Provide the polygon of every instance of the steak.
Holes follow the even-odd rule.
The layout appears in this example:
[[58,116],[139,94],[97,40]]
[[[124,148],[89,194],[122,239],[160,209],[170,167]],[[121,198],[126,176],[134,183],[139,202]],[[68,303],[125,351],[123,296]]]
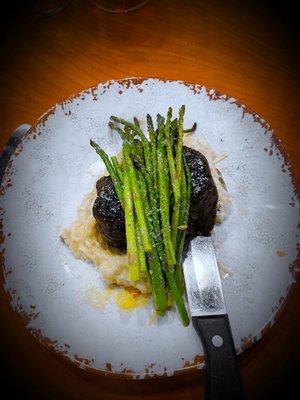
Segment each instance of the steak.
[[100,232],[110,246],[126,249],[125,222],[124,212],[116,194],[113,183],[110,176],[104,176],[99,179],[96,184],[97,196],[93,206],[93,215],[97,222]]
[[198,235],[209,236],[215,224],[218,199],[218,193],[212,177],[208,162],[204,155],[194,149],[184,146],[184,153],[191,175],[191,196],[189,216],[188,230],[187,232],[192,235]]
[[[189,237],[201,234],[207,237],[213,228],[215,223],[217,209],[218,195],[216,187],[212,177],[208,162],[202,153],[191,148],[184,146],[183,151],[189,167],[191,176],[191,201],[190,205],[188,229],[187,233]],[[117,197],[111,178],[107,175],[99,179],[96,184],[97,196],[93,206],[93,214],[98,224],[99,230],[109,245],[123,249],[126,249],[125,225],[125,220],[122,207]]]

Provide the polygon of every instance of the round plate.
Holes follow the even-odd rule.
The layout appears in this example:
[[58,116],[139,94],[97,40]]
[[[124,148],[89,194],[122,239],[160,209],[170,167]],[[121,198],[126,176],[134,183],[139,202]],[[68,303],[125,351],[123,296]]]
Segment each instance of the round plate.
[[8,163],[2,183],[0,200],[2,227],[1,255],[3,259],[5,288],[10,297],[12,306],[25,318],[27,328],[43,343],[84,369],[136,378],[170,375],[196,366],[203,367],[203,352],[201,344],[191,325],[186,328],[182,326],[175,310],[152,325],[148,323],[152,305],[129,312],[122,311],[111,301],[104,310],[91,307],[86,300],[86,289],[92,286],[105,287],[92,265],[76,259],[60,239],[60,233],[76,218],[76,208],[91,189],[104,166],[89,144],[90,138],[97,139],[111,155],[119,151],[121,143],[117,134],[107,127],[111,113],[131,120],[134,116],[143,119],[146,114],[165,114],[169,105],[176,111],[182,103],[186,105],[186,127],[197,121],[198,126],[195,136],[206,139],[217,152],[229,154],[220,166],[232,200],[231,214],[220,226],[215,227],[213,235],[217,258],[229,268],[231,276],[222,282],[236,348],[239,353],[258,340],[275,321],[294,280],[294,269],[297,256],[297,199],[289,164],[269,125],[234,99],[198,85],[175,81],[133,78],[124,80],[106,82],[59,103],[39,119],[37,123],[22,139]]

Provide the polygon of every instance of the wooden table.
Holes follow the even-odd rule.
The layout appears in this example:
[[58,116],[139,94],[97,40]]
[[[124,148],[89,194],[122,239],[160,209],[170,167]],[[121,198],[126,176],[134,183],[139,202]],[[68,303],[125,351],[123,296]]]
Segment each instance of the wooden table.
[[[300,162],[298,145],[300,92],[298,83],[299,65],[295,12],[288,3],[265,2],[263,6],[258,2],[218,1],[153,0],[138,11],[116,15],[100,11],[87,1],[74,0],[63,12],[48,18],[32,19],[16,15],[2,26],[0,81],[0,143],[2,148],[12,131],[23,122],[33,123],[37,117],[55,103],[74,93],[105,80],[130,76],[155,76],[201,83],[237,98],[263,116],[275,129],[296,168]],[[113,381],[85,373],[64,363],[34,340],[11,310],[1,289],[1,380],[13,391],[23,391],[23,398],[61,399],[203,399],[203,373],[199,372],[187,376],[154,381],[136,382]],[[293,398],[289,390],[293,384],[294,370],[299,364],[300,354],[298,341],[300,333],[300,287],[298,283],[278,324],[253,348],[238,359],[248,399],[266,399],[277,393],[283,398]]]

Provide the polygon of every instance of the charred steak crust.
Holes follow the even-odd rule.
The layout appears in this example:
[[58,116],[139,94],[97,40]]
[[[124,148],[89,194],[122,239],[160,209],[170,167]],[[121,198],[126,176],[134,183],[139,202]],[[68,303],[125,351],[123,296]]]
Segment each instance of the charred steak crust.
[[[214,226],[217,211],[218,193],[210,171],[209,165],[205,157],[199,152],[184,145],[183,149],[191,174],[191,200],[189,216],[188,236],[200,234],[205,235],[209,235]],[[97,196],[93,206],[93,215],[97,222],[101,233],[109,245],[124,249],[126,248],[125,224],[124,214],[122,207],[117,197],[111,178],[107,175],[99,179],[96,184]]]
[[209,235],[215,224],[218,199],[218,193],[212,177],[208,162],[204,155],[194,149],[184,146],[183,150],[190,170],[191,178],[191,200],[190,205],[188,233],[193,235],[197,234],[201,234],[205,236]]
[[99,179],[96,184],[97,196],[93,206],[93,215],[97,222],[101,233],[109,245],[112,246],[124,249],[126,248],[125,221],[123,210],[121,204],[118,199],[110,176],[104,176]]

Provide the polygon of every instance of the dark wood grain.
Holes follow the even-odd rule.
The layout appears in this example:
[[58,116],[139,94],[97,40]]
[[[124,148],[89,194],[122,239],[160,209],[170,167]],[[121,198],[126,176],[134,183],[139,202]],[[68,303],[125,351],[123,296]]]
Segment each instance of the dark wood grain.
[[[88,1],[74,0],[64,11],[52,17],[35,20],[15,14],[1,18],[0,115],[0,146],[4,145],[12,131],[23,122],[31,123],[52,105],[74,93],[105,80],[130,76],[154,76],[200,83],[235,97],[265,118],[273,127],[290,157],[295,169],[299,171],[299,109],[300,101],[298,32],[296,28],[298,15],[290,2],[271,2],[153,0],[140,10],[124,15],[108,14],[97,9]],[[183,376],[149,382],[132,382],[114,381],[85,373],[63,362],[33,339],[11,309],[1,288],[0,322],[1,330],[1,382],[13,392],[22,391],[22,399],[98,399],[203,399],[203,377],[200,371]],[[247,398],[251,399],[286,398],[292,398],[292,387],[298,387],[294,380],[300,357],[298,340],[300,335],[300,289],[298,283],[277,325],[254,347],[238,358]]]

